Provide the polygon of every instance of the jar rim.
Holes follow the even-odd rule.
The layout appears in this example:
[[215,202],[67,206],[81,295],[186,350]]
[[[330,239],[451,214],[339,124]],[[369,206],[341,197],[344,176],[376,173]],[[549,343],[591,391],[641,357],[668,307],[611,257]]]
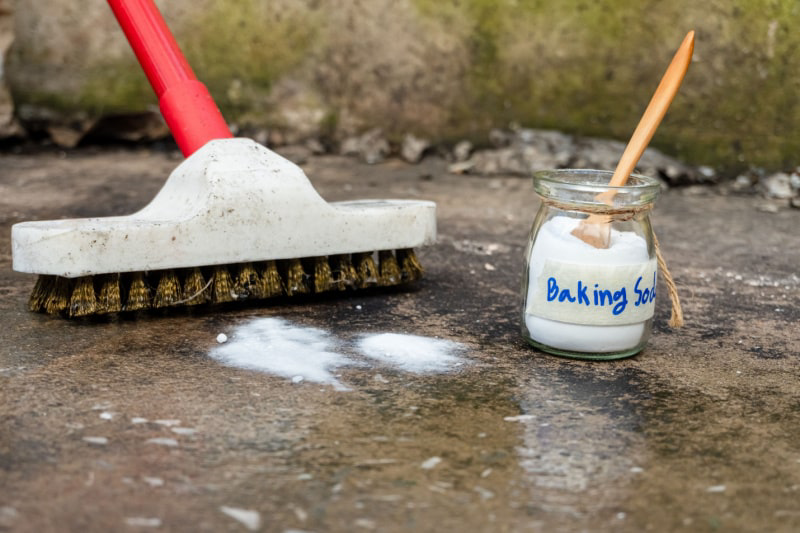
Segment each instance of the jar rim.
[[[655,178],[633,172],[624,186],[612,186],[608,185],[614,173],[609,170],[565,168],[535,171],[533,175],[534,182],[545,181],[560,185],[575,187],[588,191],[595,191],[599,193],[610,190],[625,191],[623,190],[640,191],[651,188],[660,189],[662,184]],[[592,177],[602,178],[593,182],[587,178]]]
[[534,172],[533,177],[534,190],[540,197],[568,205],[595,207],[608,206],[607,202],[599,200],[601,193],[613,192],[613,208],[631,208],[653,204],[661,189],[661,183],[655,178],[639,174],[631,174],[624,186],[609,186],[613,172],[608,170],[586,169],[555,169]]

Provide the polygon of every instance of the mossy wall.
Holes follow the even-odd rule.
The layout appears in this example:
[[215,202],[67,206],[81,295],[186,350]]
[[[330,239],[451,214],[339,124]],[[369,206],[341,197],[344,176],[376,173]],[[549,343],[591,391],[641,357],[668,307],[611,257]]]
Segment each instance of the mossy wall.
[[[198,76],[205,81],[229,120],[240,125],[278,129],[291,138],[323,134],[338,138],[378,125],[392,138],[411,132],[445,143],[464,138],[483,140],[489,128],[511,125],[558,129],[572,133],[628,139],[677,45],[690,28],[697,31],[694,63],[653,144],[688,161],[732,169],[752,165],[776,169],[800,164],[800,102],[799,33],[793,31],[800,19],[800,2],[793,0],[473,0],[175,0],[159,3]],[[7,60],[7,72],[20,118],[68,119],[145,110],[154,106],[154,99],[104,2],[78,3],[61,0],[29,0],[15,5],[16,40]]]

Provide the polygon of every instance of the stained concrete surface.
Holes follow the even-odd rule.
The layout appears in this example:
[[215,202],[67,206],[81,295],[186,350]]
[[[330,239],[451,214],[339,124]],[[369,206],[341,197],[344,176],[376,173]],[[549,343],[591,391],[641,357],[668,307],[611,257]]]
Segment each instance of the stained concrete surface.
[[[222,512],[223,506],[258,512],[260,531],[797,531],[800,527],[800,242],[797,210],[761,211],[756,197],[721,196],[715,189],[671,190],[659,200],[653,219],[682,295],[687,326],[670,331],[665,291],[659,291],[654,334],[644,352],[632,359],[608,363],[574,361],[545,355],[527,347],[518,334],[518,295],[524,240],[538,204],[528,179],[447,175],[444,162],[430,158],[415,167],[394,161],[371,167],[338,157],[303,157],[305,170],[325,199],[401,197],[432,199],[439,204],[439,244],[418,251],[428,276],[411,290],[366,293],[100,320],[70,321],[27,312],[26,301],[34,277],[10,271],[10,225],[25,220],[129,213],[150,200],[178,159],[145,150],[0,155],[0,316],[4,324],[0,354],[0,531],[248,531],[248,525]],[[281,317],[300,325],[322,328],[345,340],[367,332],[411,333],[463,342],[467,363],[452,373],[421,375],[366,364],[337,371],[350,391],[220,365],[209,357],[217,336],[256,317]],[[170,423],[195,430],[189,434],[173,433]],[[174,438],[176,446],[152,443],[153,438]],[[89,443],[85,437],[106,437],[106,444]]]

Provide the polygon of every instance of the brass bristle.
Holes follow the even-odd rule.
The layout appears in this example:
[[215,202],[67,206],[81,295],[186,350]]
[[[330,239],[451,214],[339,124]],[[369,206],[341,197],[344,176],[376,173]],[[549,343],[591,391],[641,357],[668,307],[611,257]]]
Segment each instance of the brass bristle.
[[353,255],[353,263],[354,263],[357,275],[357,280],[356,284],[357,288],[364,288],[378,284],[378,272],[373,258],[371,253],[358,253]]
[[167,270],[162,272],[153,301],[153,308],[159,308],[171,306],[180,300],[181,290],[180,282],[174,270]]
[[214,267],[213,280],[212,302],[217,303],[229,302],[234,301],[233,284],[230,274],[227,268],[223,266]]
[[30,296],[28,306],[30,311],[34,312],[38,312],[44,309],[46,303],[48,298],[54,289],[56,284],[56,276],[48,275],[39,275]]
[[327,256],[314,257],[314,292],[319,293],[331,290],[333,286],[333,278],[330,264]]
[[265,291],[263,285],[263,281],[258,275],[251,262],[240,265],[236,281],[233,288],[236,295],[236,299],[258,298],[262,298]]
[[96,298],[93,283],[92,276],[84,276],[77,280],[69,302],[69,315],[72,317],[80,317],[94,314],[97,308]]
[[103,277],[101,288],[97,298],[97,306],[96,313],[115,313],[121,311],[122,307],[119,278],[120,274],[109,274]]
[[282,295],[282,284],[280,275],[275,261],[268,261],[265,265],[263,273],[261,277],[261,282],[263,289],[263,297],[266,298]]
[[44,304],[45,311],[49,314],[58,314],[68,309],[72,285],[72,279],[57,276],[52,289]]
[[130,311],[136,311],[150,308],[151,304],[151,297],[150,290],[144,280],[144,276],[142,272],[134,272],[132,276],[130,287],[126,304],[123,310]]
[[[107,274],[96,277],[99,291],[95,292],[95,277],[89,276],[73,279],[52,275],[39,275],[28,303],[29,309],[34,312],[43,311],[49,314],[63,314],[73,317],[185,305],[197,305],[210,302],[219,303],[238,300],[270,298],[285,294],[289,296],[338,290],[395,285],[420,279],[424,273],[413,249],[379,250],[377,267],[373,253],[359,253],[277,261],[271,260],[256,264],[250,263],[235,265],[235,282],[226,266],[214,266],[210,279],[206,279],[200,267],[179,270],[166,270],[155,273],[159,280],[154,296],[146,279],[154,283],[155,277],[142,272],[127,274]],[[122,295],[126,295],[126,303],[122,305]]]
[[339,290],[343,290],[354,287],[358,280],[358,276],[349,254],[331,257],[331,265],[334,282],[334,286]]
[[403,282],[409,282],[418,280],[422,278],[424,271],[413,249],[399,249],[397,252],[397,260],[400,266]]
[[290,296],[297,294],[307,294],[309,291],[306,281],[307,276],[299,259],[292,259],[288,261],[285,288],[286,294]]
[[209,286],[204,277],[200,268],[193,268],[187,273],[184,285],[182,297],[182,303],[186,305],[197,305],[205,303],[211,300]]
[[400,269],[393,253],[385,250],[379,252],[379,286],[391,286],[401,283],[401,274]]

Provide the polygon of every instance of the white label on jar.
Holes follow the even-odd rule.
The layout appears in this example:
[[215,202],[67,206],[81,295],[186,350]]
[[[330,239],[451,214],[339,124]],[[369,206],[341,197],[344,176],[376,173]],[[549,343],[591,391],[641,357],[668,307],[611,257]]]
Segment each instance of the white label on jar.
[[540,275],[536,281],[537,286],[530,292],[526,312],[531,315],[562,322],[586,325],[620,325],[644,322],[653,316],[655,307],[657,267],[656,259],[633,265],[608,265],[592,266],[547,259]]

